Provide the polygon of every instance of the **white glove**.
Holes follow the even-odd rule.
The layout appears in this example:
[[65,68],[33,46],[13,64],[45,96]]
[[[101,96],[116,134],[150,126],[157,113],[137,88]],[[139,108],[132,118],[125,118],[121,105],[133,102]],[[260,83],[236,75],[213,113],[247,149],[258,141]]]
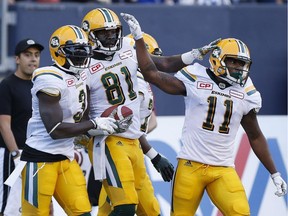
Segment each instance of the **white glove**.
[[277,172],[273,174],[272,173],[271,177],[275,186],[276,186],[277,190],[275,193],[278,197],[284,196],[287,192],[287,186],[286,182],[282,179],[281,174],[278,172]]
[[[104,131],[108,132],[108,135],[111,134],[115,133],[115,129],[119,128],[118,127],[114,118],[108,117],[97,117],[94,119],[90,119],[90,122],[91,120],[95,127],[96,128],[92,129],[94,132],[95,130],[96,129],[102,131],[105,133]],[[89,129],[88,133],[93,136],[94,135],[90,134],[91,130],[90,130]]]
[[120,14],[128,25],[130,29],[130,31],[132,35],[135,40],[141,39],[143,37],[141,28],[139,24],[139,23],[134,16],[126,13],[120,13]]
[[207,45],[204,46],[200,48],[194,49],[192,49],[192,51],[187,52],[181,55],[182,60],[184,64],[188,65],[192,64],[195,59],[202,60],[203,60],[204,56],[210,51],[215,49],[216,47],[217,49],[217,44],[220,40],[221,42],[221,38],[218,39],[213,41]]

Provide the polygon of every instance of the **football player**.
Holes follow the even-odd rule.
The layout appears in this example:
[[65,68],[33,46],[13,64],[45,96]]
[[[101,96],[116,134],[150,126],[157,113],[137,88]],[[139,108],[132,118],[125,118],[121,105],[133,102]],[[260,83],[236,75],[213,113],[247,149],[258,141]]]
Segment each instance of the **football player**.
[[[86,148],[79,148],[74,151],[83,159],[78,162],[86,178],[88,194],[94,211],[94,207],[99,205],[98,216],[107,216],[111,211],[111,206],[109,200],[105,191],[102,187],[102,183],[98,180],[94,180],[94,172],[91,168],[91,163],[87,163],[89,160],[88,153]],[[148,133],[155,129],[157,125],[156,115],[154,109],[154,102],[152,90],[149,83],[145,81],[141,73],[138,71],[137,75],[139,87],[140,109],[141,131]],[[137,190],[139,201],[137,209],[137,215],[148,215],[145,210],[148,209],[148,213],[155,215],[160,215],[160,208],[157,200],[155,196],[152,184],[148,175],[146,175],[143,185],[145,189]],[[155,149],[151,147],[143,135],[140,140],[142,151],[148,155],[158,172],[160,172],[164,181],[169,181],[172,179],[174,171],[171,163],[158,153]],[[146,46],[149,52],[154,55],[162,56],[162,51],[159,47],[157,41],[150,35],[144,32],[143,34]],[[76,138],[74,142],[77,147],[81,146],[81,141]],[[129,42],[133,45],[135,44],[134,39]],[[132,35],[127,35],[128,38],[133,38]],[[150,212],[154,209],[154,214]],[[99,201],[99,194],[101,199]],[[101,189],[101,196],[100,194]]]
[[[206,189],[211,200],[224,215],[250,215],[249,204],[241,181],[235,170],[233,148],[237,131],[241,124],[247,134],[252,148],[255,154],[271,175],[272,180],[276,187],[276,196],[284,196],[287,191],[287,185],[276,168],[269,151],[267,142],[258,124],[256,115],[261,107],[261,96],[254,86],[249,74],[251,63],[250,53],[247,45],[240,40],[235,38],[219,39],[203,47],[182,55],[183,60],[191,65],[181,70],[174,76],[158,71],[146,50],[140,25],[133,15],[121,14],[128,24],[136,42],[137,57],[141,71],[147,81],[155,85],[167,93],[181,95],[185,97],[186,110],[182,136],[181,140],[183,145],[177,157],[178,163],[173,182],[171,210],[171,215],[194,215]],[[205,67],[197,63],[192,64],[191,59],[186,59],[187,55],[193,54],[195,59],[201,60],[210,51],[212,51],[209,58],[210,68]]]
[[[91,98],[90,115],[93,117],[99,116],[109,107],[113,105],[124,105],[130,108],[133,112],[132,123],[126,132],[108,136],[105,141],[105,151],[107,159],[105,166],[107,172],[102,173],[99,178],[103,180],[103,185],[108,196],[113,206],[113,210],[110,215],[117,215],[134,216],[138,202],[137,190],[142,188],[144,178],[146,175],[146,171],[142,149],[140,147],[139,138],[145,133],[139,130],[141,124],[140,119],[140,111],[139,88],[137,77],[137,73],[138,65],[135,51],[130,42],[132,40],[123,36],[122,29],[122,25],[118,17],[112,10],[105,8],[97,8],[87,13],[82,21],[82,28],[87,34],[93,49],[93,56],[87,73],[89,77]],[[159,69],[176,71],[187,65],[182,60],[181,55],[167,57],[162,57],[152,56],[153,59]],[[103,172],[103,168],[100,168],[101,172]]]
[[27,133],[27,139],[21,156],[20,167],[24,167],[22,174],[22,216],[39,215],[48,215],[50,203],[53,196],[68,215],[90,215],[91,207],[88,196],[84,177],[80,168],[74,158],[74,152],[73,137],[87,132],[93,133],[97,130],[105,131],[112,134],[118,128],[113,118],[101,118],[99,117],[88,120],[81,121],[88,106],[87,93],[87,76],[83,70],[89,66],[91,54],[91,46],[89,45],[87,36],[81,28],[70,25],[59,27],[52,35],[49,41],[50,54],[55,64],[46,67],[42,67],[35,70],[32,77],[33,87],[31,91],[33,112],[28,124]]
[[[161,173],[163,180],[168,182],[172,180],[174,169],[173,165],[165,158],[158,153],[153,147],[149,145],[148,141],[146,139],[146,132],[148,133],[156,127],[156,119],[152,119],[151,123],[151,116],[154,111],[154,99],[152,90],[150,84],[144,80],[143,75],[138,71],[137,75],[137,79],[139,87],[140,111],[140,118],[141,126],[140,130],[144,132],[145,134],[139,138],[140,143],[143,153],[150,158],[157,171]],[[143,181],[142,189],[137,191],[139,201],[136,212],[138,216],[160,215],[160,207],[157,199],[154,194],[154,191],[152,183],[147,173],[146,174]],[[153,55],[162,56],[162,51],[159,47],[157,41],[150,35],[146,33],[143,33],[143,37],[146,45],[147,50]],[[99,201],[99,205],[98,216],[104,216],[108,215],[111,211],[110,203],[104,188],[102,188]],[[135,42],[132,40],[129,42],[134,46]],[[133,39],[132,35],[127,35],[127,37]],[[152,118],[156,118],[155,112]],[[149,132],[149,126],[152,124],[152,125]]]

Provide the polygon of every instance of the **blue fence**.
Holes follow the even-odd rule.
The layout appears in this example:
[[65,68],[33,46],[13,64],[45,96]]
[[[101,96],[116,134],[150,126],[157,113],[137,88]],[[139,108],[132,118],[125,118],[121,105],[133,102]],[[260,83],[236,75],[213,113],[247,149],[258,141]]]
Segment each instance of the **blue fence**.
[[[233,37],[241,39],[249,46],[251,53],[253,62],[250,74],[257,89],[261,92],[263,100],[263,107],[260,112],[261,115],[287,115],[287,10],[286,5],[279,5],[265,4],[261,5],[253,4],[238,5],[227,7],[189,6],[181,6],[119,4],[117,5],[104,5],[115,11],[116,13],[125,12],[135,15],[141,24],[142,30],[154,36],[157,40],[165,55],[169,55],[178,54],[203,45],[217,38]],[[13,50],[17,42],[25,37],[32,37],[44,44],[46,48],[43,52],[41,62],[41,66],[52,64],[48,47],[48,41],[50,36],[55,29],[63,25],[69,24],[80,25],[82,19],[87,12],[92,9],[98,7],[103,7],[103,5],[86,3],[56,4],[45,4],[19,3],[10,8],[11,11],[15,11],[17,15],[17,25],[9,27],[9,53],[13,56]],[[156,100],[156,110],[158,115],[184,115],[184,102],[182,97],[178,96],[170,96],[153,87]],[[123,21],[124,30],[124,34],[129,34],[129,29]],[[208,60],[202,62],[208,66]]]

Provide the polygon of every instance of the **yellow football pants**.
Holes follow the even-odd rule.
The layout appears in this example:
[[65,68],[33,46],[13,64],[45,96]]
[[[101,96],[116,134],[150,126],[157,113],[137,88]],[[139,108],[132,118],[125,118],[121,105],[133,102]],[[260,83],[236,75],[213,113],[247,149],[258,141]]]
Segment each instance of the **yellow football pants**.
[[[108,162],[107,173],[106,179],[102,181],[102,186],[105,190],[111,202],[113,208],[115,206],[129,204],[134,204],[138,205],[138,195],[137,191],[142,189],[147,175],[146,170],[143,153],[138,139],[130,139],[114,136],[108,136],[105,142],[105,151]],[[91,152],[93,148],[89,144],[88,151],[91,162],[93,160]],[[152,185],[150,181],[152,192],[153,190]]]
[[22,173],[22,216],[49,216],[50,205],[53,195],[60,205],[69,216],[81,215],[81,214],[90,212],[91,208],[86,187],[86,182],[81,169],[75,160],[71,161],[67,159],[63,161],[57,162],[36,163],[28,162]]
[[[136,213],[137,216],[156,216],[160,215],[160,208],[159,203],[154,194],[154,189],[152,185],[152,183],[148,175],[149,174],[146,174],[142,188],[138,190],[137,191],[139,202]],[[99,197],[98,208],[98,216],[107,216],[112,211],[112,207],[111,207],[109,198],[108,198],[104,188],[102,186],[101,192]]]
[[233,167],[229,167],[211,166],[183,159],[179,159],[177,168],[175,174],[172,191],[171,216],[194,216],[202,198],[205,189],[211,200],[224,216],[246,216],[250,215],[250,211],[248,201],[245,193],[244,188],[238,175]]

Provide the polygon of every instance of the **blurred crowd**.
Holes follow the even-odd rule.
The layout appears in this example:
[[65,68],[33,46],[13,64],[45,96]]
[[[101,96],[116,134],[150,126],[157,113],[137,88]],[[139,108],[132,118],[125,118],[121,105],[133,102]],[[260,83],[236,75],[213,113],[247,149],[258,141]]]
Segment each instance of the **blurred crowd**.
[[287,0],[8,0],[9,4],[14,4],[18,2],[28,2],[49,3],[61,3],[65,2],[84,3],[101,3],[105,4],[118,3],[149,3],[163,4],[170,5],[178,4],[183,5],[214,5],[218,6],[223,5],[227,5],[243,3],[270,3],[283,4],[287,4]]

